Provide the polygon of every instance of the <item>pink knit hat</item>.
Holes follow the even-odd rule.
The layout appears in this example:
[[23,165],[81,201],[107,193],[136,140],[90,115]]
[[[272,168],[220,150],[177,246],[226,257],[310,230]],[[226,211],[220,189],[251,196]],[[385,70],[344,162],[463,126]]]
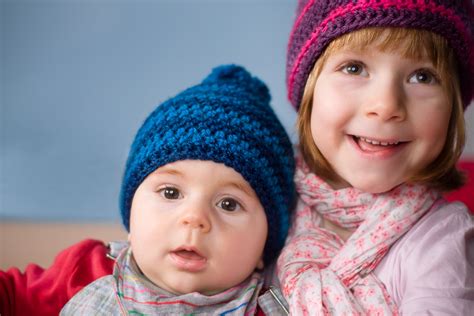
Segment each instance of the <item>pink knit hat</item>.
[[462,97],[465,110],[473,98],[474,86],[474,38],[474,8],[471,0],[340,0],[300,0],[298,4],[297,15],[289,40],[286,72],[287,78],[288,98],[297,111],[300,105],[306,81],[316,61],[330,42],[341,35],[360,29],[368,27],[402,27],[427,30],[445,37],[455,52],[460,65],[459,69]]

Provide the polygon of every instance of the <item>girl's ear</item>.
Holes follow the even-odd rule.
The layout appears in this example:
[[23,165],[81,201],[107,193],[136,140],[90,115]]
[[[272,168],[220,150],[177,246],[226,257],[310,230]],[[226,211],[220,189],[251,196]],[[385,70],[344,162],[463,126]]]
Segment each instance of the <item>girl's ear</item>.
[[263,258],[260,258],[259,262],[257,264],[257,269],[262,270],[264,269],[264,265]]
[[132,241],[131,240],[130,233],[128,233],[127,238],[128,242]]

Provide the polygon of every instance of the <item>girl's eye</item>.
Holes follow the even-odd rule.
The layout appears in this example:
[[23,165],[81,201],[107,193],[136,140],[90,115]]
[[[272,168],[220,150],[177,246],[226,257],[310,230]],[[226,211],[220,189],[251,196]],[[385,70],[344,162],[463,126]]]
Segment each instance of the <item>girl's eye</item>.
[[241,208],[240,203],[235,200],[236,199],[229,198],[225,198],[220,201],[219,200],[218,206],[226,211],[231,212],[233,212]]
[[367,73],[363,65],[359,63],[352,62],[347,64],[346,64],[341,67],[341,71],[344,73],[351,75],[364,75],[364,77]]
[[427,70],[417,70],[416,72],[411,75],[409,79],[409,83],[434,84],[438,82],[438,81],[437,77],[431,71]]
[[171,200],[179,199],[180,197],[180,193],[178,189],[173,187],[166,187],[160,190],[159,189],[160,194],[165,198]]

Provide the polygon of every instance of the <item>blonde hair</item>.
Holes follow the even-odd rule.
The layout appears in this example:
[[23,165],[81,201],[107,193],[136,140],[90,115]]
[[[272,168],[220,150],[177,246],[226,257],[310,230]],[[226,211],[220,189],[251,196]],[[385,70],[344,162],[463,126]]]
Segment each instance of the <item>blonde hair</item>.
[[297,120],[297,128],[299,135],[301,153],[311,170],[327,181],[338,181],[339,177],[314,143],[311,131],[311,116],[314,88],[321,71],[329,55],[344,48],[349,48],[361,50],[370,45],[374,45],[382,51],[399,52],[406,58],[420,59],[427,56],[439,72],[441,79],[441,83],[446,90],[452,103],[452,110],[446,139],[443,149],[435,160],[407,181],[411,183],[421,183],[442,191],[448,191],[461,187],[465,180],[464,175],[456,168],[456,164],[462,152],[465,142],[465,126],[459,79],[457,70],[458,66],[454,54],[443,37],[428,31],[403,28],[366,28],[343,35],[331,42],[316,62],[306,82]]

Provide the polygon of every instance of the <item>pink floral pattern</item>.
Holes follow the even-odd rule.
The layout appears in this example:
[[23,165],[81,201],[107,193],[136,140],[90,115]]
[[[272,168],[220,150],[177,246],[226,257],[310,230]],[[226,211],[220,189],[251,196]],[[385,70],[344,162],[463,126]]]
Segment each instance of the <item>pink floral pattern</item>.
[[[283,293],[290,306],[290,314],[298,315],[397,315],[398,311],[387,292],[384,286],[372,272],[394,242],[410,229],[418,219],[425,214],[440,196],[435,192],[424,186],[403,184],[386,193],[378,194],[365,193],[353,188],[335,190],[308,169],[302,158],[298,156],[295,178],[299,199],[287,242],[278,260],[277,269]],[[322,218],[330,220],[345,228],[352,228],[356,230],[346,242],[330,230],[319,227]]]

